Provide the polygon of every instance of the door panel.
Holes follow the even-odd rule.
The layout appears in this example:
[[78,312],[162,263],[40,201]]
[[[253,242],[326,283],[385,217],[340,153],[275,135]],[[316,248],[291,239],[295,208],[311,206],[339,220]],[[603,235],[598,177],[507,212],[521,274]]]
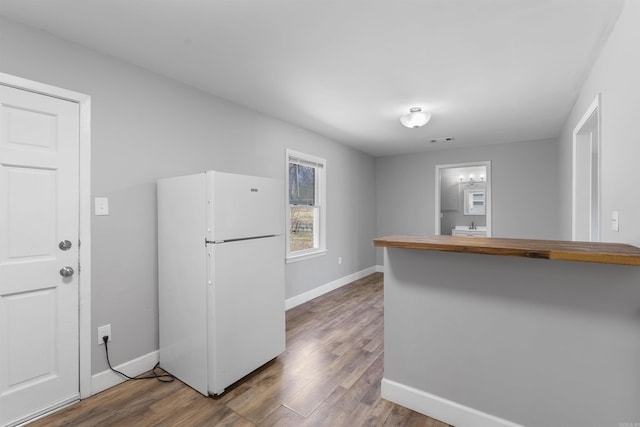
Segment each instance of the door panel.
[[3,114],[6,118],[7,127],[6,132],[7,137],[6,140],[7,144],[24,145],[52,150],[55,150],[57,140],[56,136],[57,118],[55,114],[51,114],[47,112],[28,109],[22,106],[3,104]]
[[[79,397],[78,295],[79,165],[79,107],[76,103],[0,85],[0,408],[0,425],[12,424]],[[64,279],[58,271],[68,265],[77,273]],[[73,246],[67,250],[59,249],[58,241],[70,240]]]
[[[8,392],[18,388],[23,388],[50,377],[55,370],[54,348],[55,342],[55,289],[48,289],[11,295],[1,299],[2,305],[0,311],[5,313],[4,325],[21,325],[20,328],[7,328],[6,334],[2,334],[4,338],[0,345],[7,349],[9,366],[15,367],[8,374],[7,382],[5,386]],[[45,351],[29,351],[37,348]]]
[[56,171],[41,169],[18,167],[2,167],[3,176],[1,181],[6,182],[6,206],[10,206],[5,224],[8,238],[8,253],[0,255],[3,261],[23,259],[32,259],[45,256],[54,257],[55,229],[55,189]]

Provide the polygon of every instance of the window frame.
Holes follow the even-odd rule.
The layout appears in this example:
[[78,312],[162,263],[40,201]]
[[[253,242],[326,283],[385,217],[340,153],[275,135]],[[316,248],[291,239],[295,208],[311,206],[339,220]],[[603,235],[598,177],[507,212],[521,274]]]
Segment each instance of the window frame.
[[[326,255],[327,251],[326,246],[326,160],[322,158],[293,150],[287,149],[285,160],[285,194],[286,222],[285,226],[286,240],[286,262],[288,263],[300,261],[320,256]],[[291,208],[299,205],[291,205],[289,202],[289,166],[292,160],[297,163],[307,166],[311,166],[315,168],[315,206],[318,210],[317,229],[314,226],[314,241],[318,241],[318,246],[313,248],[295,251],[290,251],[291,227]]]

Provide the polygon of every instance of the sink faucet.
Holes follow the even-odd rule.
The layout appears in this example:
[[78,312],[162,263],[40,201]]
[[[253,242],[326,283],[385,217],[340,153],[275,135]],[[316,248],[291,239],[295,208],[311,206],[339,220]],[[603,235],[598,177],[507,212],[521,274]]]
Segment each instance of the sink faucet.
[[468,228],[473,230],[477,228],[476,227],[473,221],[472,221],[470,227]]

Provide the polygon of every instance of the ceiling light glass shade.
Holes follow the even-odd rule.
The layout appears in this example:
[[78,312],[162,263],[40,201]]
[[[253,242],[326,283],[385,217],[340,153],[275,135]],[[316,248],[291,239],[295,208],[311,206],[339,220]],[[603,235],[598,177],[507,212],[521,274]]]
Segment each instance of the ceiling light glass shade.
[[417,128],[423,126],[428,123],[431,117],[431,113],[423,112],[420,107],[415,107],[410,109],[410,113],[407,114],[400,117],[400,120],[403,125],[409,128]]

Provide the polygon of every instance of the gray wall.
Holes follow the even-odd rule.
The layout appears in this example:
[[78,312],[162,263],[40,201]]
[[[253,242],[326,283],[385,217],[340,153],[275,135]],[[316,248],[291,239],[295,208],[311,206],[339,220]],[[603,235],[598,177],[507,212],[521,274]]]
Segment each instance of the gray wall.
[[[385,268],[385,378],[463,405],[525,426],[613,427],[640,422],[640,333],[640,269],[635,267],[579,262],[557,261],[501,256],[394,249],[388,249]],[[456,421],[442,418],[446,422],[460,426]],[[437,418],[439,413],[425,411]]]
[[[6,73],[87,94],[92,97],[92,196],[109,196],[111,216],[92,217],[92,261],[93,265],[92,310],[92,330],[103,324],[112,323],[113,342],[110,346],[112,363],[117,365],[158,349],[156,201],[155,179],[210,169],[232,172],[284,178],[286,147],[327,158],[327,256],[287,265],[286,296],[291,297],[375,264],[375,253],[371,243],[375,230],[375,167],[373,158],[308,131],[253,112],[153,73],[51,36],[0,17],[0,72]],[[92,370],[95,374],[107,368],[102,346],[93,345]],[[343,256],[343,264],[337,265],[338,256]]]
[[[640,149],[638,142],[638,127],[640,91],[640,52],[637,45],[640,38],[640,1],[626,1],[618,21],[599,57],[589,74],[578,99],[566,123],[560,138],[560,154],[559,171],[562,185],[559,197],[561,228],[565,239],[571,239],[571,224],[572,134],[573,130],[597,94],[601,93],[601,241],[622,242],[640,246],[640,198],[634,196],[638,191],[634,178],[637,174]],[[614,209],[620,212],[620,232],[612,231],[610,225],[611,213]]]
[[[382,236],[398,234],[433,234],[435,226],[435,165],[448,164],[491,160],[492,236],[499,237],[549,239],[557,238],[560,231],[557,226],[557,190],[558,186],[557,145],[556,140],[546,140],[494,145],[476,148],[428,152],[376,158],[377,219],[377,235]],[[382,249],[377,252],[377,263],[382,264]]]

